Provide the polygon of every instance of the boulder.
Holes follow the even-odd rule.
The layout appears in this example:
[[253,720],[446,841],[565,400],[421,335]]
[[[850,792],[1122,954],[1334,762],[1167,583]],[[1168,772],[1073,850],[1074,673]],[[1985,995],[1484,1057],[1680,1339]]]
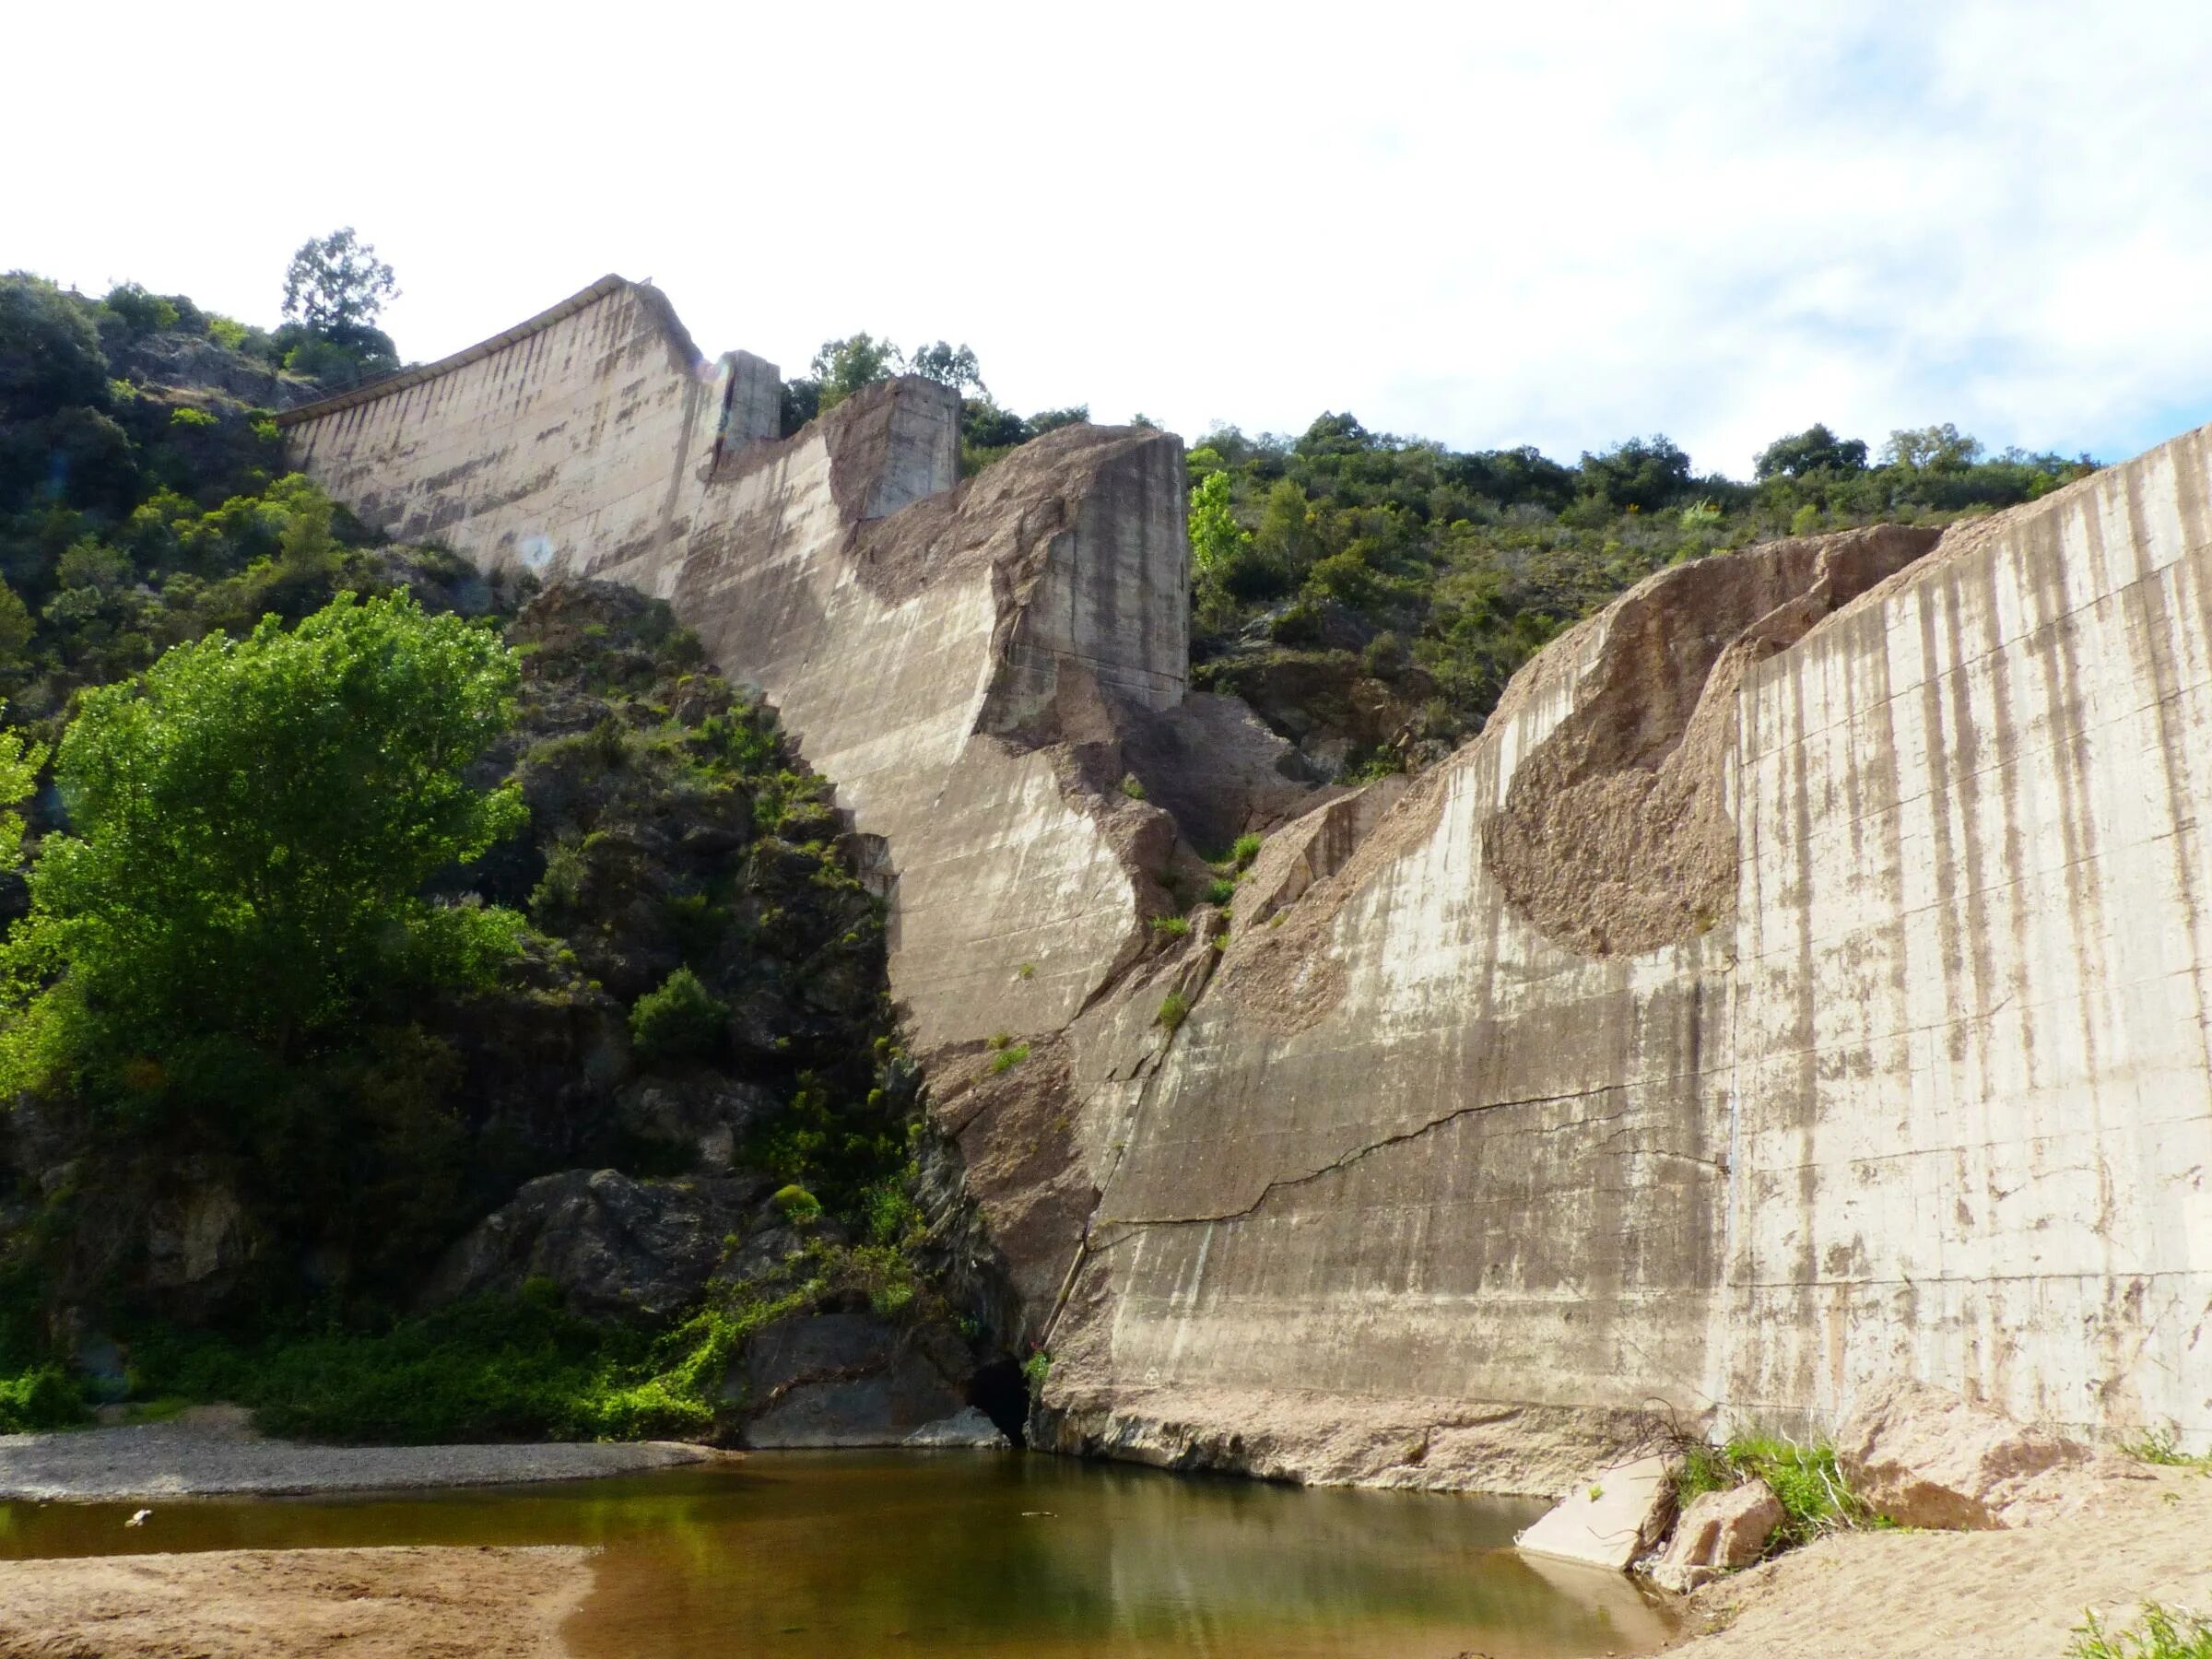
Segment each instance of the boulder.
[[571,1311],[585,1316],[649,1322],[669,1316],[695,1302],[737,1238],[741,1255],[782,1227],[782,1218],[766,1201],[771,1182],[761,1177],[698,1178],[662,1182],[641,1181],[610,1170],[577,1170],[535,1179],[448,1250],[422,1292],[421,1304],[432,1308],[472,1296],[516,1292],[527,1279],[551,1279]]
[[2096,1456],[2088,1447],[2064,1436],[2030,1427],[1944,1389],[1905,1379],[1871,1393],[1850,1415],[1838,1438],[1836,1460],[1846,1480],[1873,1510],[1900,1524],[1936,1529],[1988,1530],[2019,1524],[2051,1501],[2048,1477],[2055,1471],[2088,1465]]
[[1670,1459],[1655,1454],[1601,1470],[1581,1482],[1547,1513],[1515,1539],[1523,1551],[1624,1571],[1663,1536],[1674,1505]]
[[969,1360],[964,1346],[936,1326],[902,1327],[867,1312],[829,1312],[779,1322],[751,1338],[724,1384],[724,1399],[746,1418],[741,1443],[753,1448],[838,1447],[898,1445],[963,1413]]
[[1702,1492],[1684,1510],[1661,1557],[1649,1575],[1661,1588],[1683,1594],[1725,1571],[1747,1566],[1759,1559],[1776,1529],[1787,1518],[1782,1503],[1765,1480],[1756,1478],[1729,1489]]
[[908,1447],[988,1449],[1005,1448],[1010,1444],[1005,1433],[979,1408],[971,1405],[950,1417],[927,1424],[906,1437],[902,1443]]

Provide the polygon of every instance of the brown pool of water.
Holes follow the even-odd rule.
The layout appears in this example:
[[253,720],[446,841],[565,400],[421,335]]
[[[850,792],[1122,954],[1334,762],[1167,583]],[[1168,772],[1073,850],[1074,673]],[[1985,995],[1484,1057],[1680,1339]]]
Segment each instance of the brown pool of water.
[[1211,1659],[1444,1659],[1470,1652],[1500,1659],[1552,1659],[1650,1651],[1671,1634],[1670,1621],[1623,1577],[1523,1558],[1510,1541],[1543,1507],[1521,1500],[1283,1487],[1008,1453],[757,1453],[736,1465],[554,1485],[339,1498],[160,1500],[139,1529],[122,1524],[138,1504],[0,1504],[0,1559],[337,1546],[581,1544],[599,1547],[594,1593],[565,1631],[576,1659],[686,1659],[738,1654],[1205,1655]]

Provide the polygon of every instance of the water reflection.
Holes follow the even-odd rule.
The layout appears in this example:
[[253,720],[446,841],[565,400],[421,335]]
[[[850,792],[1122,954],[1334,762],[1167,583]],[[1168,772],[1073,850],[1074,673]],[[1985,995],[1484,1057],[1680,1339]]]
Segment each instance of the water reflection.
[[1665,1641],[1666,1624],[1619,1576],[1534,1566],[1506,1547],[1540,1507],[1507,1500],[1288,1488],[1009,1453],[788,1453],[756,1454],[735,1468],[679,1470],[592,1483],[353,1500],[169,1500],[137,1531],[121,1526],[132,1505],[0,1505],[0,1556],[14,1558],[171,1549],[399,1544],[583,1543],[601,1546],[594,1594],[567,1632],[578,1658],[871,1653],[1056,1655],[1453,1655],[1470,1649],[1506,1659],[1638,1652]]

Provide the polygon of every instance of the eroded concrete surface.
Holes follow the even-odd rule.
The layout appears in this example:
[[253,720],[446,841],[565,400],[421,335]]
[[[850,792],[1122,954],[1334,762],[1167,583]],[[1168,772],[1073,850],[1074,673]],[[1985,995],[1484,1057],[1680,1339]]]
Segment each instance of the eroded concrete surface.
[[[1648,1414],[1831,1425],[1866,1386],[1900,1370],[2081,1430],[2174,1422],[2191,1445],[2212,1444],[2212,1076],[2206,1034],[2212,868],[2197,818],[2212,793],[2212,437],[2197,432],[2023,509],[1945,533],[1887,530],[1774,545],[1663,572],[1551,646],[1517,677],[1484,735],[1430,773],[1357,794],[1304,790],[1275,741],[1224,699],[1186,703],[1181,444],[1146,430],[1067,428],[955,487],[956,405],[915,380],[872,390],[789,440],[773,440],[772,367],[740,353],[706,366],[655,292],[611,279],[462,359],[287,417],[295,460],[373,523],[502,565],[618,579],[670,598],[731,675],[761,685],[881,855],[893,916],[892,979],[1010,1293],[1010,1318],[1054,1356],[1039,1427],[1066,1448],[1318,1479],[1553,1491],[1639,1432]],[[1236,826],[1276,830],[1232,907],[1165,938],[1163,877]],[[1030,1058],[994,1073],[985,1038],[1026,1038]]]

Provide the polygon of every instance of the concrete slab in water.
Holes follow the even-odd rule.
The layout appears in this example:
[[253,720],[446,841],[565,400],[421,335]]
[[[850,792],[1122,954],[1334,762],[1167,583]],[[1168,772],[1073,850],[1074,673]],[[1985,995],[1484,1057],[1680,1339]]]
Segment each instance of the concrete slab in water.
[[1666,1457],[1655,1455],[1607,1469],[1574,1491],[1515,1540],[1523,1551],[1623,1571],[1649,1545],[1655,1542],[1673,1501]]

